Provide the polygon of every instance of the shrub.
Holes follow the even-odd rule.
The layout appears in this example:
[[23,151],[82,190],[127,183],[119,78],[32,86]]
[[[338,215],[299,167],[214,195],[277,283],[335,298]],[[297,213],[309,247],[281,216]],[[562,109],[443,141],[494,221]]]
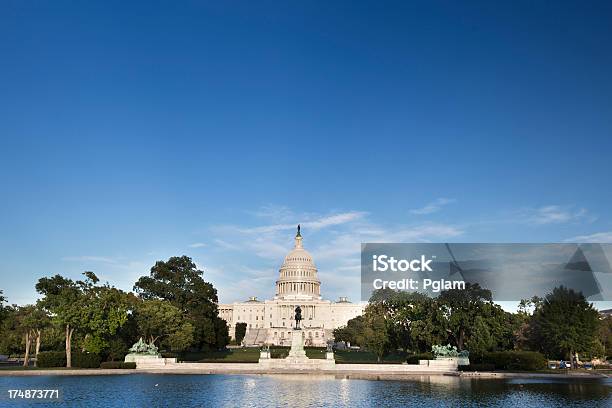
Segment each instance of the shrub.
[[478,371],[480,372],[485,372],[492,371],[496,370],[494,364],[484,363],[475,363],[477,364],[463,365],[458,367],[459,371],[472,372]]
[[43,352],[39,352],[37,359],[37,367],[43,368],[62,367],[66,367],[66,357],[65,352],[51,351],[47,351]]
[[537,352],[523,351],[502,351],[498,352],[484,353],[481,363],[494,365],[495,369],[506,370],[518,370],[531,371],[545,369],[547,368],[547,360],[543,354]]
[[290,350],[287,348],[271,348],[270,351],[270,357],[274,359],[278,359],[285,358],[288,356]]
[[105,369],[134,369],[136,368],[136,364],[137,363],[133,362],[109,361],[111,362],[103,362],[100,364],[100,368]]
[[419,364],[419,360],[433,360],[434,358],[432,353],[419,353],[421,354],[417,354],[409,355],[405,361],[409,364]]
[[[47,351],[45,352],[39,352],[38,357],[37,366],[43,368],[62,367],[66,367],[66,355],[64,351]],[[79,368],[98,368],[100,365],[100,356],[96,354],[90,353],[72,352],[72,367]]]
[[99,368],[101,359],[98,354],[90,353],[72,352],[72,366],[82,368]]

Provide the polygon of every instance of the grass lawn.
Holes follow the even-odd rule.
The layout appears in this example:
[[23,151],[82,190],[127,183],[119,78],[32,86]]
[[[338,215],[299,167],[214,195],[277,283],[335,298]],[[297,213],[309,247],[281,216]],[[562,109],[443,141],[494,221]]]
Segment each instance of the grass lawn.
[[[259,359],[259,348],[241,348],[239,349],[229,349],[221,351],[199,352],[190,352],[182,353],[178,358],[179,361],[192,362],[233,362],[256,363]],[[370,352],[349,350],[337,350],[335,353],[335,359],[337,363],[377,363],[377,359],[375,354]],[[308,358],[317,359],[324,359],[326,356],[326,348],[318,348],[308,347],[304,349]],[[389,354],[381,362],[389,364],[393,363],[398,364],[406,361],[406,355],[400,351]],[[289,352],[289,347],[271,347],[271,354],[272,358],[286,358]]]
[[[357,363],[369,363],[373,364],[377,363],[377,358],[374,353],[365,351],[345,350],[337,350],[335,353],[335,359],[336,363],[344,364]],[[386,364],[400,364],[406,361],[407,355],[400,351],[395,351],[383,358],[381,363]]]
[[254,363],[258,362],[259,356],[259,348],[241,348],[239,349],[228,349],[220,351],[198,352],[189,352],[181,353],[178,358],[178,361],[193,362],[229,362],[227,363],[235,362]]
[[[188,362],[233,362],[258,363],[260,352],[259,348],[249,348],[229,349],[221,351],[197,352],[191,352],[181,353],[177,360]],[[307,358],[320,359],[325,359],[326,348],[305,348]],[[271,354],[272,358],[286,358],[289,352],[289,347],[271,347]]]

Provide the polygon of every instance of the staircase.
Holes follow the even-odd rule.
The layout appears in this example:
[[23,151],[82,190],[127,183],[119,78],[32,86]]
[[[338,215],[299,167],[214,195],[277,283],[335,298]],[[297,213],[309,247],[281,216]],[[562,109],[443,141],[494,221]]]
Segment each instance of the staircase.
[[267,329],[261,328],[251,328],[248,332],[243,340],[243,344],[248,347],[249,346],[261,346],[265,343],[267,336]]

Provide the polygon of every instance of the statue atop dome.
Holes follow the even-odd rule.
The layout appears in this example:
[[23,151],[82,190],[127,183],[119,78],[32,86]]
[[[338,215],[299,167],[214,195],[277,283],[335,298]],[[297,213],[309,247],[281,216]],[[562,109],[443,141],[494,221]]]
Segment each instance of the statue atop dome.
[[301,234],[301,225],[298,225],[295,237],[295,243],[293,249],[286,255],[283,263],[279,271],[279,278],[276,283],[276,297],[283,299],[321,299],[320,290],[320,282],[317,276],[317,269],[309,252],[304,249],[303,244],[303,238]]

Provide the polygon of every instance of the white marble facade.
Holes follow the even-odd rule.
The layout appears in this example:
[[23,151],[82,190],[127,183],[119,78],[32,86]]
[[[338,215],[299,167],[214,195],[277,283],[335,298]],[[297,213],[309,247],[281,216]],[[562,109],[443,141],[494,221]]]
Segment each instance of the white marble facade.
[[310,254],[303,248],[301,235],[298,228],[294,248],[286,257],[279,271],[279,277],[276,283],[276,293],[272,300],[259,301],[253,296],[247,301],[219,305],[219,316],[228,323],[230,335],[234,339],[235,324],[239,322],[247,323],[247,334],[243,342],[246,346],[267,344],[274,345],[291,345],[292,328],[295,326],[294,311],[297,305],[301,306],[303,319],[301,323],[305,337],[305,346],[325,346],[328,340],[333,338],[332,333],[333,329],[346,325],[347,321],[362,314],[365,305],[349,302],[344,296],[335,302],[322,299],[317,269]]

